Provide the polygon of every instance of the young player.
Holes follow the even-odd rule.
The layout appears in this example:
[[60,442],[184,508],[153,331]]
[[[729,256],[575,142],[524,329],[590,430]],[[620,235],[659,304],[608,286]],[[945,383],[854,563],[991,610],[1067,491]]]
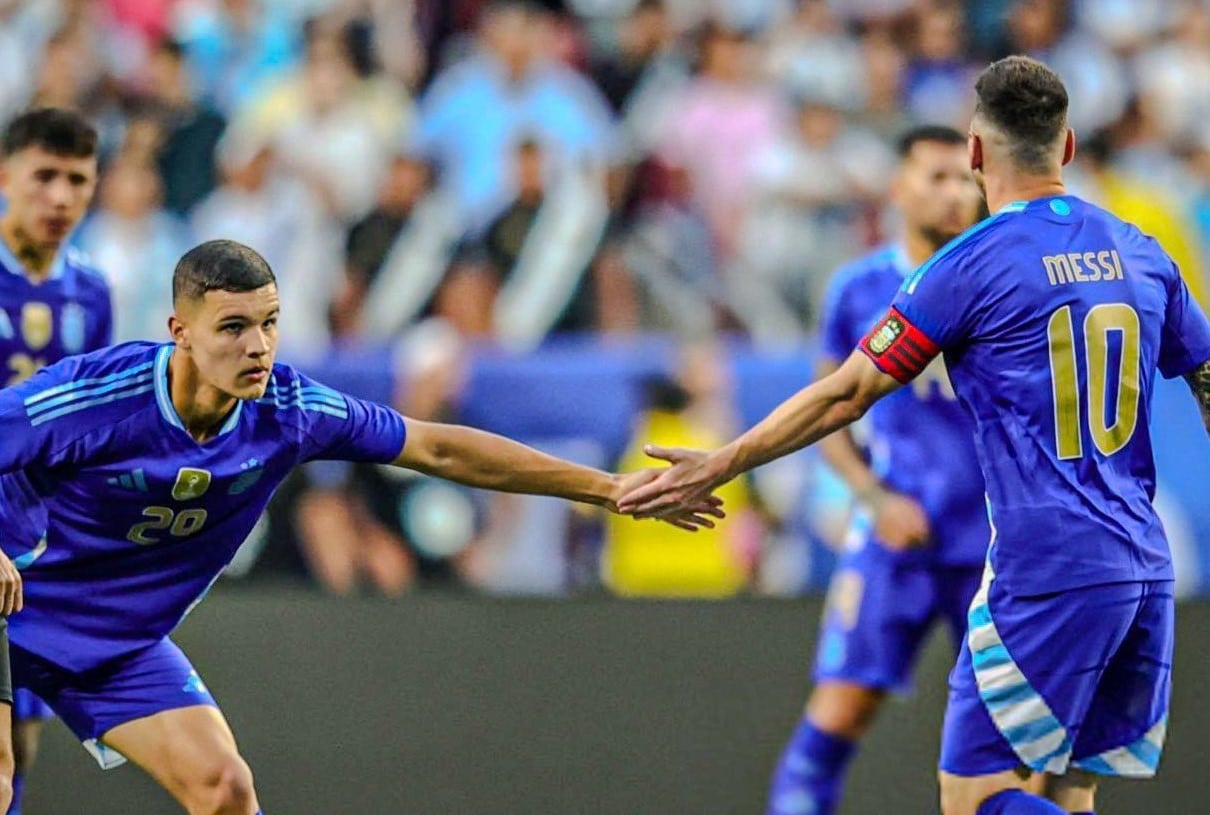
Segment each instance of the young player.
[[[45,544],[25,552],[5,538],[3,545],[9,556],[24,562],[24,609],[9,622],[14,681],[44,697],[105,768],[131,759],[168,790],[190,814],[249,815],[260,812],[249,769],[239,754],[230,730],[197,672],[167,636],[207,590],[252,528],[274,490],[295,465],[322,458],[388,462],[481,488],[551,495],[613,508],[621,494],[655,476],[651,470],[619,477],[550,457],[518,443],[468,428],[406,420],[393,410],[330,390],[275,361],[278,301],[274,274],[255,251],[230,241],[211,241],[188,251],[173,273],[174,312],[169,321],[173,344],[130,343],[49,365],[21,384],[0,392],[0,473],[23,469],[49,514]],[[722,516],[714,500],[670,519],[678,527],[711,526],[709,515]]]
[[[0,218],[0,375],[8,385],[23,381],[44,365],[70,355],[95,350],[109,344],[112,322],[110,291],[103,277],[63,243],[87,211],[97,184],[97,132],[76,112],[45,108],[24,112],[9,123],[0,139],[0,193],[7,207]],[[43,721],[54,713],[28,690],[17,688],[14,693],[13,732],[15,763],[12,800],[7,815],[19,815],[24,776],[34,761]],[[44,516],[23,473],[13,473],[0,477],[0,520],[9,535],[37,542],[45,529]]]
[[[839,807],[845,775],[857,743],[875,718],[887,691],[904,689],[925,636],[939,617],[948,624],[956,648],[962,643],[968,605],[979,585],[990,533],[985,509],[984,486],[973,444],[973,425],[959,405],[941,359],[936,359],[912,385],[871,408],[868,464],[847,428],[820,441],[821,452],[864,505],[854,522],[831,583],[815,665],[816,686],[775,770],[768,805],[769,815],[828,815]],[[902,221],[902,239],[862,257],[835,273],[823,311],[820,378],[835,372],[868,330],[882,318],[906,276],[942,246],[976,222],[981,200],[968,164],[964,135],[948,127],[924,126],[905,132],[899,143],[900,162],[890,192]]]
[[[906,279],[890,310],[836,373],[802,390],[741,438],[714,452],[651,450],[676,465],[622,501],[620,509],[652,517],[680,506],[742,472],[813,442],[862,415],[875,401],[916,377],[942,350],[959,399],[974,418],[993,534],[983,581],[968,614],[969,630],[951,679],[940,761],[941,803],[945,815],[1017,815],[1092,811],[1099,775],[1150,777],[1156,770],[1165,734],[1173,637],[1172,561],[1153,503],[1155,475],[1149,435],[1150,401],[1155,371],[1188,379],[1210,430],[1210,322],[1190,295],[1174,264],[1153,239],[1097,207],[1064,193],[1061,168],[1074,154],[1074,136],[1066,126],[1067,92],[1057,75],[1036,60],[1009,56],[981,73],[968,142],[970,159],[993,215],[954,240]],[[1047,774],[1051,801],[1025,792],[1035,773]]]

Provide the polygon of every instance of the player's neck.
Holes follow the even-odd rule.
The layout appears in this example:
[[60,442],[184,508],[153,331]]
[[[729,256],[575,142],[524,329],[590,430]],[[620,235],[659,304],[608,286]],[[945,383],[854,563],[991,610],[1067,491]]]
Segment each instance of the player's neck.
[[916,230],[907,230],[903,238],[904,251],[912,268],[917,268],[927,261],[940,247],[933,240]]
[[185,351],[175,348],[168,364],[169,391],[172,404],[185,429],[197,442],[202,443],[216,436],[237,402],[235,398],[203,382],[196,367]]
[[0,218],[0,238],[20,264],[25,275],[34,283],[40,283],[49,276],[58,248],[42,246],[31,240],[22,228],[11,218]]
[[1066,189],[1061,178],[1052,176],[1009,174],[1002,177],[985,177],[985,193],[989,212],[995,214],[1007,205],[1019,201],[1027,201],[1066,194]]

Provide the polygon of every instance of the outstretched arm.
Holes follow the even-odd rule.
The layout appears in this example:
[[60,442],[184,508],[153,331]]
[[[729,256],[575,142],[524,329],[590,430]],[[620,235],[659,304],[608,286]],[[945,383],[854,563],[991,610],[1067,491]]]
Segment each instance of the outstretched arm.
[[1198,404],[1207,433],[1210,433],[1210,360],[1206,360],[1184,376]]
[[[406,419],[406,441],[394,464],[473,487],[509,492],[551,496],[602,506],[614,512],[622,495],[654,479],[658,473],[652,470],[616,475],[563,460],[501,436],[467,427]],[[689,509],[667,516],[666,520],[683,529],[691,530],[699,526],[714,526],[709,516],[722,517],[718,499],[695,501]]]
[[674,466],[661,474],[650,483],[627,495],[620,504],[621,511],[634,513],[639,517],[661,517],[697,503],[718,486],[749,470],[809,445],[860,418],[873,403],[899,386],[897,380],[879,370],[863,351],[854,351],[838,370],[808,386],[786,400],[757,425],[727,445],[709,454],[692,451],[648,449],[652,454],[673,462]]

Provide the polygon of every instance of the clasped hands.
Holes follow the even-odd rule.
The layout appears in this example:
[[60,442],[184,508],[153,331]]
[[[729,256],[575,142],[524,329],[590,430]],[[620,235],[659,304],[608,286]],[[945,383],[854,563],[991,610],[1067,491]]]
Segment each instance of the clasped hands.
[[664,468],[653,468],[615,476],[616,487],[610,509],[640,519],[650,518],[661,520],[686,531],[695,531],[699,528],[714,528],[714,519],[725,518],[721,499],[711,493],[728,479],[720,461],[709,453],[679,448],[663,448],[648,444],[644,449],[648,456],[668,462],[671,466]]

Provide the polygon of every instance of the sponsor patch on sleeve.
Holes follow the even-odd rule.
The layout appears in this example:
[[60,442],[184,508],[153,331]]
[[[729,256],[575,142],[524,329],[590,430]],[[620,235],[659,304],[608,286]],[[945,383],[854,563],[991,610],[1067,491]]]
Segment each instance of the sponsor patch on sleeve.
[[879,321],[862,340],[859,346],[880,370],[902,383],[907,383],[921,372],[940,352],[940,348],[921,331],[909,322],[903,314],[892,307],[884,318]]

